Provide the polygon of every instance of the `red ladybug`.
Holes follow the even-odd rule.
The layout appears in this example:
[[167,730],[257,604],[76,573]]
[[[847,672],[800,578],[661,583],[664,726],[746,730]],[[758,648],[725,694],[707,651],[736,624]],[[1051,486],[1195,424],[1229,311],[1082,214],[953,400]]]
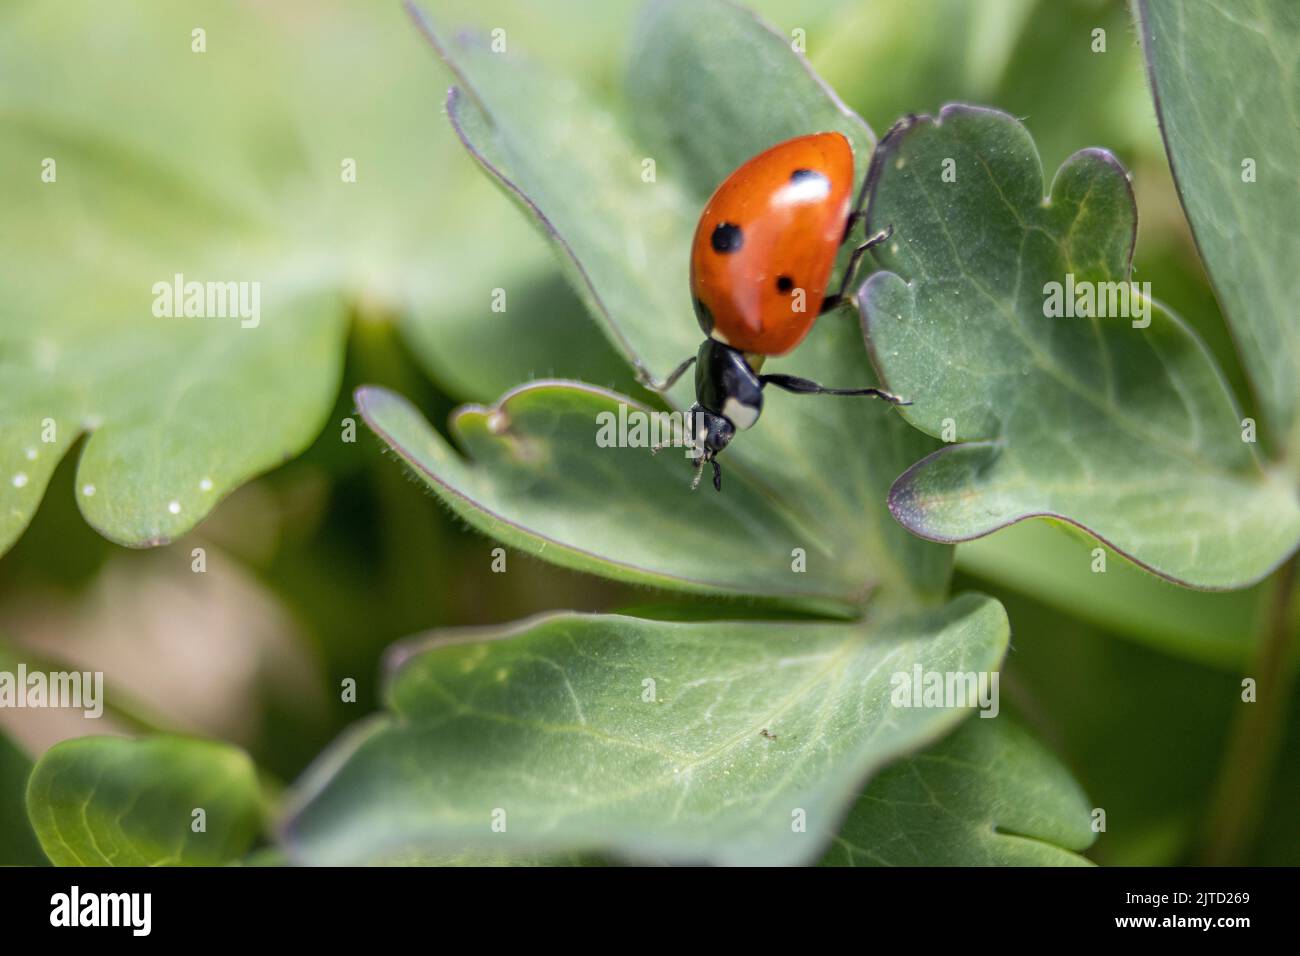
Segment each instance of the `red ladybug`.
[[[662,382],[646,382],[657,391],[669,388],[696,362],[696,403],[686,412],[697,452],[694,488],[698,485],[705,461],[712,463],[714,487],[721,491],[721,471],[716,457],[738,431],[752,427],[762,411],[763,388],[770,384],[790,392],[874,396],[896,404],[909,404],[878,388],[832,389],[793,375],[757,373],[765,357],[787,354],[805,338],[817,316],[840,305],[865,251],[892,235],[892,227],[855,246],[837,291],[825,294],[837,255],[863,213],[851,207],[854,165],[850,142],[838,132],[824,132],[788,139],[746,161],[721,184],[704,207],[691,248],[691,289],[695,312],[706,338],[696,355],[684,361]],[[856,203],[859,208],[865,195],[865,183]]]

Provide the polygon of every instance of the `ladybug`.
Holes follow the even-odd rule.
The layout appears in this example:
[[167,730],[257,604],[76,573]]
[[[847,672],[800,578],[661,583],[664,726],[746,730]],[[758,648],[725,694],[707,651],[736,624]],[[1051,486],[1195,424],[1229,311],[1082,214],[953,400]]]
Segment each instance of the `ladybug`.
[[706,461],[712,465],[714,488],[721,491],[721,470],[716,458],[738,431],[752,427],[761,415],[764,386],[771,385],[793,393],[873,396],[897,405],[911,404],[877,388],[830,389],[804,378],[782,374],[759,374],[765,357],[787,354],[805,338],[817,316],[840,306],[864,253],[892,235],[892,226],[855,246],[836,292],[826,293],[838,252],[864,214],[860,209],[867,190],[865,182],[851,211],[854,165],[853,150],[847,138],[838,132],[822,132],[786,140],[748,160],[723,181],[705,205],[691,246],[690,283],[694,311],[706,338],[695,355],[685,360],[662,382],[641,378],[649,388],[664,392],[695,364],[696,401],[685,414],[696,451],[694,488],[698,486]]

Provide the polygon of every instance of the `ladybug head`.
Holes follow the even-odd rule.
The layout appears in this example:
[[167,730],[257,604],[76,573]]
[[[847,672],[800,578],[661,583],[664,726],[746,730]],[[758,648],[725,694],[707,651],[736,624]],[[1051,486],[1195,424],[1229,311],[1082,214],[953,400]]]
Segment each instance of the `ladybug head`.
[[735,426],[727,417],[707,410],[697,402],[691,406],[687,413],[696,452],[695,465],[697,471],[692,487],[697,487],[703,473],[704,463],[711,463],[713,472],[713,483],[716,490],[721,491],[721,470],[716,457],[729,443],[735,434]]

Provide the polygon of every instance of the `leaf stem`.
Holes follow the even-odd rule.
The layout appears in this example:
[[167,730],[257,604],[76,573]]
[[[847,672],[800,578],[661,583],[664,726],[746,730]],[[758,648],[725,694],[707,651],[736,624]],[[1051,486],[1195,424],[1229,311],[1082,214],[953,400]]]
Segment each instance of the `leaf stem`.
[[1249,675],[1256,679],[1256,702],[1245,704],[1235,717],[1208,817],[1208,830],[1203,852],[1203,862],[1212,865],[1239,865],[1251,847],[1258,824],[1258,817],[1275,764],[1295,668],[1294,607],[1298,554],[1286,562],[1275,577],[1269,608],[1264,617]]

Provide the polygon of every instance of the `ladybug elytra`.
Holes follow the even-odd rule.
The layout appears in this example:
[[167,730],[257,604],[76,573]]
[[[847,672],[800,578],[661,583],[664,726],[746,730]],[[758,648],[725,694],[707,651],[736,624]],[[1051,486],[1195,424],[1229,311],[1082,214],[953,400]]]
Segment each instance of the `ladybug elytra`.
[[696,355],[684,360],[663,382],[644,382],[658,392],[670,388],[692,365],[696,365],[696,401],[686,413],[696,448],[694,488],[699,482],[705,462],[712,463],[714,488],[721,491],[721,470],[716,458],[738,431],[753,427],[761,412],[764,386],[771,385],[793,393],[873,396],[897,404],[910,404],[876,387],[835,389],[792,375],[759,373],[765,357],[786,354],[801,342],[818,316],[840,305],[865,252],[892,235],[892,226],[855,246],[837,291],[826,294],[838,252],[863,214],[860,207],[866,192],[865,183],[853,208],[854,164],[852,146],[839,132],[822,132],[786,140],[748,160],[723,181],[705,205],[692,242],[690,277],[692,301],[705,338]]

